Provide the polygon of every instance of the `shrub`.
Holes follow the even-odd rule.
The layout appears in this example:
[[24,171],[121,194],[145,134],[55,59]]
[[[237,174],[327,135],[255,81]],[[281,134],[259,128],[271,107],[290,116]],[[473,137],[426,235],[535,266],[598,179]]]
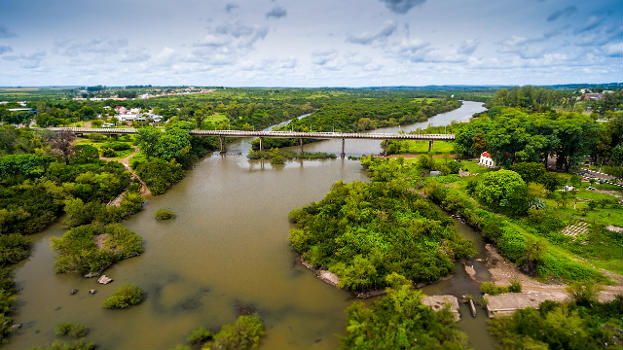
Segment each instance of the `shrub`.
[[568,286],[567,290],[572,296],[576,303],[579,305],[589,306],[598,301],[598,297],[599,293],[602,289],[599,285],[589,282],[585,283],[575,282]]
[[109,148],[102,148],[101,151],[102,156],[105,157],[114,157],[116,156],[116,152],[113,149]]
[[155,215],[155,219],[159,221],[172,219],[176,217],[176,213],[168,209],[160,209],[156,211]]
[[271,164],[276,165],[278,165],[285,164],[286,160],[286,159],[283,155],[279,155],[281,154],[273,156],[270,160]]
[[130,307],[134,305],[140,304],[144,299],[144,294],[143,290],[139,287],[131,284],[127,284],[120,287],[115,291],[113,295],[103,301],[103,307],[109,309],[125,309]]
[[121,209],[121,213],[124,218],[128,217],[142,210],[144,200],[143,196],[139,192],[135,191],[127,191],[122,198],[119,208]]
[[77,323],[67,322],[63,322],[56,325],[56,336],[69,336],[75,338],[81,338],[85,336],[89,333],[89,328],[84,325]]
[[191,332],[187,338],[187,342],[192,345],[201,345],[205,343],[213,338],[211,332],[207,330],[203,327],[200,328],[195,330]]
[[38,347],[33,348],[33,350],[44,350],[42,349],[49,350],[94,350],[97,346],[92,342],[90,342],[83,338],[81,338],[71,342],[66,342],[58,339],[54,340],[51,344],[42,348]]
[[23,236],[19,234],[5,234],[0,236],[0,266],[4,266],[16,263],[26,258],[30,255],[30,243],[28,239]]
[[499,286],[492,282],[488,281],[482,283],[480,287],[481,292],[485,294],[494,295],[502,294],[507,293],[520,293],[522,288],[521,284],[519,280],[515,278],[513,278],[510,285],[506,286]]
[[114,151],[118,151],[127,150],[131,148],[131,146],[127,143],[117,141],[113,141],[111,142],[107,142],[102,145],[102,148],[106,148],[111,149]]
[[238,350],[253,349],[259,346],[260,340],[264,333],[264,327],[260,319],[257,314],[252,315],[247,315],[239,316],[237,320],[232,324],[224,325],[218,333],[214,335],[213,340],[205,344],[207,348],[229,350]]
[[91,145],[77,145],[75,148],[75,152],[70,160],[71,164],[83,164],[90,163],[99,159],[99,152],[97,148]]
[[512,278],[508,287],[508,291],[512,293],[520,293],[522,290],[522,286],[520,280],[516,278]]

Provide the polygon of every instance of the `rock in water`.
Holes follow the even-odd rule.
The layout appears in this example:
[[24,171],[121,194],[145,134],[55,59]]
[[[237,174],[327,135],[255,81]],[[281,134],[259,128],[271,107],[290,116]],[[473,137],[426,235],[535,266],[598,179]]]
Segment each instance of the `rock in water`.
[[107,284],[111,283],[113,280],[107,276],[106,275],[102,275],[97,281],[98,283],[106,285]]
[[99,274],[92,272],[89,273],[84,275],[83,277],[86,278],[92,278],[97,276]]
[[98,292],[94,289],[90,289],[89,292],[91,295],[95,294]]
[[78,293],[78,289],[74,289],[76,288],[72,289],[70,292],[70,295],[74,295]]

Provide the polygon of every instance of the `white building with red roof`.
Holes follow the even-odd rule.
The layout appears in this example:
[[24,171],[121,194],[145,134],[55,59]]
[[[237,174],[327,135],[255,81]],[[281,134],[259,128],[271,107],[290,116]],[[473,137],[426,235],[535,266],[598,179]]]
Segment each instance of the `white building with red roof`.
[[480,159],[478,164],[487,167],[491,167],[489,168],[495,167],[495,163],[491,157],[490,153],[486,151],[481,154]]

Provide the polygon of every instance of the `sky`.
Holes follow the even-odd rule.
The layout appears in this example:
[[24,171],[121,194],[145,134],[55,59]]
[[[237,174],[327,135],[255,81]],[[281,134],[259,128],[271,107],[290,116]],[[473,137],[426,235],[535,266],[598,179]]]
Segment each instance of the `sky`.
[[293,86],[300,87],[333,86],[512,85],[616,82],[623,80],[623,0],[564,1],[558,0],[184,0],[61,0],[0,0],[0,86],[99,85],[117,86],[138,84],[224,86]]

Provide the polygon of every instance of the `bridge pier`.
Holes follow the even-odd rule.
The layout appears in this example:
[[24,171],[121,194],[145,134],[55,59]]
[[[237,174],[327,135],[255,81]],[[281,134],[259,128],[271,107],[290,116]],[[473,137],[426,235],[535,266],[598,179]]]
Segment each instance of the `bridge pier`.
[[223,136],[219,136],[220,146],[220,152],[221,154],[226,152],[224,140]]
[[431,153],[432,152],[433,144],[433,140],[430,140],[429,142],[428,153]]
[[263,150],[263,138],[261,137],[259,137],[259,151],[262,152]]
[[300,153],[304,153],[304,149],[303,138],[299,138],[300,152]]
[[389,140],[386,139],[384,143],[384,156],[387,156],[388,154]]
[[342,138],[341,141],[341,158],[344,159],[345,157],[345,138]]

